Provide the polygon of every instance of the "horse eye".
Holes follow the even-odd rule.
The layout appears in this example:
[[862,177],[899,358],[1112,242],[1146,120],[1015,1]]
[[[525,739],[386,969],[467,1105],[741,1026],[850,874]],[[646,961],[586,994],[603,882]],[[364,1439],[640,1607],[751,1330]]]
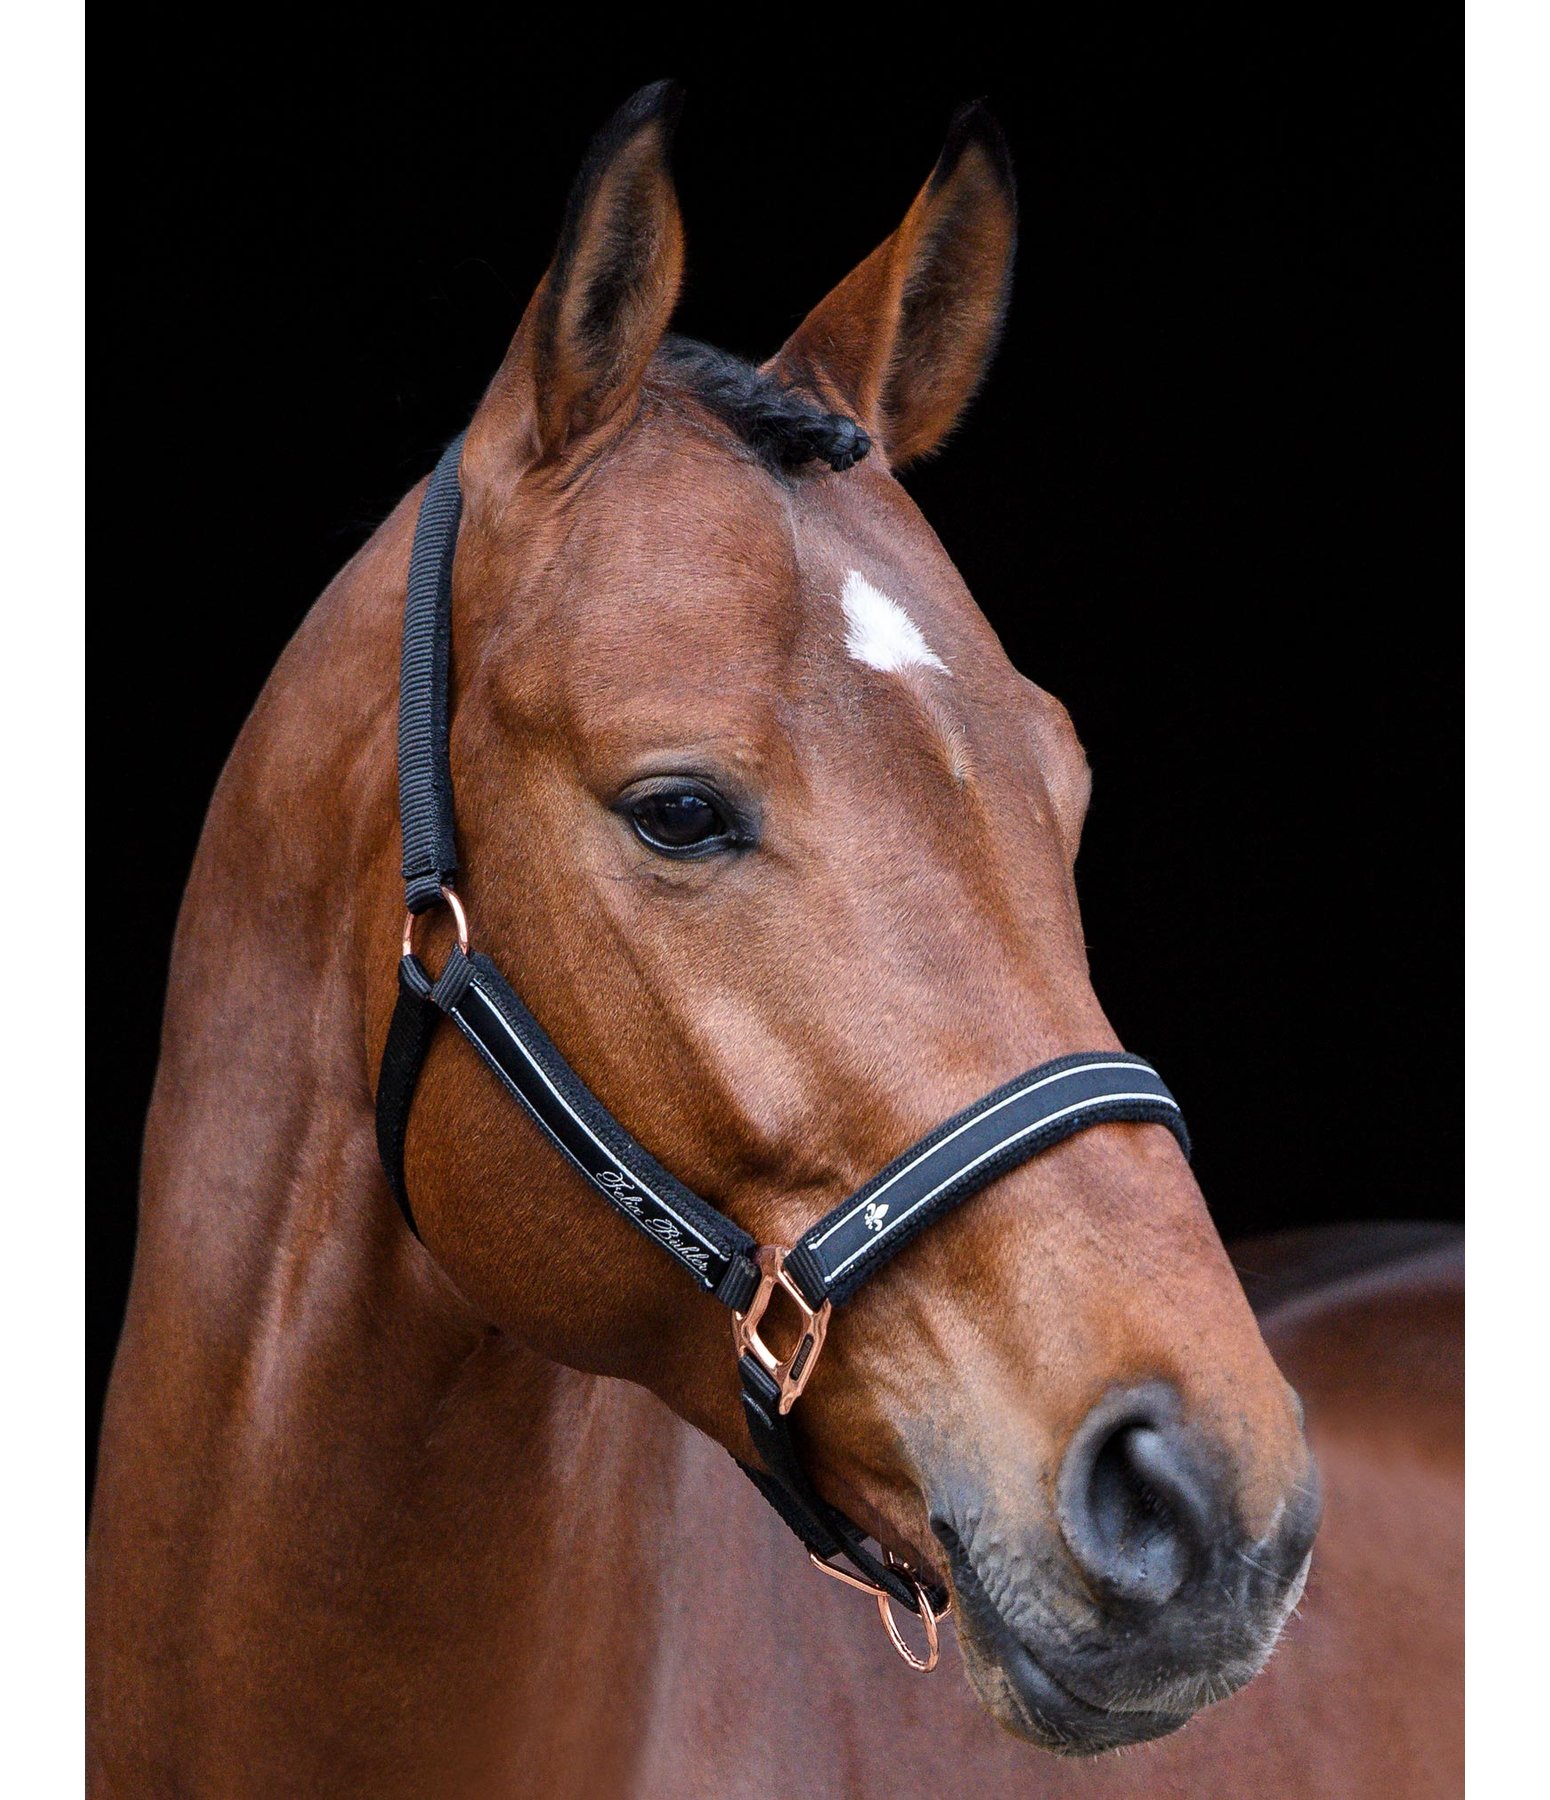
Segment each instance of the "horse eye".
[[674,855],[721,848],[732,840],[732,830],[712,799],[696,789],[685,787],[660,791],[637,798],[629,804],[628,815],[638,836],[648,847],[663,854]]

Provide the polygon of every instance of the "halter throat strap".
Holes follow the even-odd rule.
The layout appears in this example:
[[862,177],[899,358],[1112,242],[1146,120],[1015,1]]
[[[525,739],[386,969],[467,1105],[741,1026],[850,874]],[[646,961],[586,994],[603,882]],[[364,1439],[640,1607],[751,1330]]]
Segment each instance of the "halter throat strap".
[[[1009,1171],[1081,1131],[1112,1122],[1159,1123],[1190,1149],[1179,1105],[1149,1063],[1121,1051],[1081,1052],[1048,1061],[971,1104],[916,1143],[787,1247],[765,1247],[666,1169],[590,1091],[488,956],[472,949],[453,884],[458,868],[449,744],[452,574],[461,512],[460,435],[442,454],[422,499],[411,552],[401,666],[398,765],[407,917],[395,1007],[379,1072],[376,1115],[379,1153],[391,1190],[409,1229],[419,1236],[405,1178],[404,1149],[415,1089],[441,1020],[450,1019],[510,1097],[596,1193],[662,1250],[694,1283],[730,1309],[745,1419],[761,1466],[740,1465],[822,1568],[924,1616],[932,1635],[947,1594],[869,1547],[865,1532],[820,1497],[806,1476],[787,1418],[816,1366],[832,1313],[929,1224]],[[460,940],[435,980],[412,949],[415,917],[442,902],[454,909]],[[759,1322],[777,1287],[799,1308],[803,1326],[795,1349],[778,1358],[759,1334]],[[852,1566],[860,1581],[834,1566],[840,1557]]]

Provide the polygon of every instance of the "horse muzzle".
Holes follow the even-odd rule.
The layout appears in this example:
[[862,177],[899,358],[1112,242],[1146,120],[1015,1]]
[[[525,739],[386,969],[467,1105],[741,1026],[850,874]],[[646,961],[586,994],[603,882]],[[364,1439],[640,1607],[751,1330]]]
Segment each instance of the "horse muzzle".
[[1270,1531],[1252,1541],[1233,1519],[1230,1471],[1203,1439],[1179,1422],[1168,1394],[1150,1387],[1101,1402],[1073,1436],[1056,1477],[1054,1518],[1014,1524],[1006,1509],[968,1482],[951,1483],[932,1508],[932,1529],[946,1552],[964,1663],[981,1701],[1006,1729],[1062,1754],[1086,1755],[1158,1738],[1179,1728],[1204,1706],[1232,1695],[1263,1668],[1306,1583],[1321,1508],[1316,1471],[1310,1456],[1276,1508]]

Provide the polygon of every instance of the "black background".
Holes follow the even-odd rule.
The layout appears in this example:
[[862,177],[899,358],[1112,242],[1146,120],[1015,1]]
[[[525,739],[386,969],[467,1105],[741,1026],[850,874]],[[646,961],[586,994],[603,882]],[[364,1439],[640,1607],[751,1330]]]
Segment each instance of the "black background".
[[1020,666],[1069,705],[1095,768],[1095,795],[1078,873],[1097,989],[1123,1039],[1155,1060],[1186,1105],[1205,1191],[1226,1235],[1328,1219],[1453,1216],[1459,1211],[1455,1037],[1457,717],[1453,634],[1439,622],[1455,581],[1451,385],[1457,178],[1447,115],[1454,77],[1441,15],[1391,13],[1369,43],[1298,16],[1037,27],[1016,51],[961,30],[891,47],[781,40],[803,16],[766,13],[760,50],[653,42],[635,54],[595,15],[569,44],[464,10],[397,44],[271,36],[190,52],[137,35],[111,70],[119,110],[97,166],[119,195],[103,334],[111,387],[96,494],[112,540],[97,556],[92,717],[96,742],[94,1010],[114,1026],[95,1084],[89,1192],[91,1421],[106,1377],[132,1254],[136,1173],[172,925],[205,805],[231,741],[285,641],[333,573],[466,419],[548,257],[567,185],[592,131],[634,86],[673,73],[689,88],[676,159],[691,261],[679,328],[757,358],[896,223],[931,166],[953,105],[983,94],[1006,125],[1022,185],[1022,241],[1009,332],[990,383],[947,453],[906,480]]

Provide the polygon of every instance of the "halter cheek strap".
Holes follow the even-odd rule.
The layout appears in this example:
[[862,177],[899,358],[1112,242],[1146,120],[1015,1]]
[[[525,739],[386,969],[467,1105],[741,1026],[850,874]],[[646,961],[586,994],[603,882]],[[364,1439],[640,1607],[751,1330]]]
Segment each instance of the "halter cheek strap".
[[[407,913],[398,995],[377,1083],[377,1138],[383,1166],[405,1222],[419,1236],[405,1182],[404,1146],[415,1087],[441,1019],[451,1020],[505,1090],[595,1191],[730,1312],[745,1417],[761,1466],[740,1465],[825,1572],[875,1595],[894,1644],[915,1667],[935,1666],[935,1623],[947,1605],[947,1593],[870,1546],[864,1531],[820,1496],[805,1474],[787,1416],[817,1367],[832,1312],[925,1227],[1011,1169],[1085,1129],[1111,1122],[1160,1123],[1190,1152],[1180,1108],[1149,1063],[1122,1052],[1077,1053],[1046,1062],[975,1102],[914,1145],[788,1246],[763,1246],[659,1163],[587,1088],[488,956],[473,950],[453,884],[457,866],[449,753],[451,578],[460,514],[459,436],[439,461],[422,501],[411,556],[401,670],[399,772]],[[434,981],[412,949],[416,915],[441,903],[453,909],[459,943]],[[800,1318],[797,1343],[778,1356],[759,1330],[778,1289]],[[887,1609],[893,1601],[921,1615],[931,1656],[924,1663],[906,1648]]]

